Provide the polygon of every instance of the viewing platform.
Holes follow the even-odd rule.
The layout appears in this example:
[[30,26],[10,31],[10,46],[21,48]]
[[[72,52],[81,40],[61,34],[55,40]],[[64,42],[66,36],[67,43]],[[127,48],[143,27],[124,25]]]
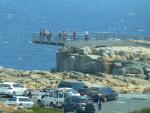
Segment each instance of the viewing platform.
[[61,35],[61,37],[59,33],[53,33],[50,35],[41,35],[40,32],[36,32],[38,33],[34,33],[32,37],[32,41],[33,43],[42,44],[56,45],[57,46],[72,47],[79,48],[87,46],[92,47],[98,47],[115,46],[135,46],[137,45],[150,46],[150,40],[147,39],[150,39],[149,37],[146,37],[142,35],[123,34],[113,33],[104,32],[96,33],[91,33],[86,37],[84,33],[76,33],[75,36],[70,32],[69,31],[65,37],[62,33]]

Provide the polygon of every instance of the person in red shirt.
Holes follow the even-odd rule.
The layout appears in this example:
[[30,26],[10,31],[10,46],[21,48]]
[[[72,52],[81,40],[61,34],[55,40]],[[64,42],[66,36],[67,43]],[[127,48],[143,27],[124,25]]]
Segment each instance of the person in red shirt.
[[73,32],[72,37],[73,35],[73,40],[76,40],[76,32]]

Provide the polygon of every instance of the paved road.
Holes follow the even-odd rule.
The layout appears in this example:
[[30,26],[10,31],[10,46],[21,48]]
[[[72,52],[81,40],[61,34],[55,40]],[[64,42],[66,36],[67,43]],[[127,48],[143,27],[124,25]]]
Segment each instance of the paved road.
[[[145,107],[150,107],[150,94],[145,95],[143,94],[144,95],[134,94],[119,94],[119,99],[115,101],[111,101],[104,103],[102,103],[102,109],[100,113],[128,113],[135,110],[144,108]],[[3,102],[9,98],[0,98],[0,102]]]
[[102,104],[102,109],[100,113],[128,113],[135,110],[144,108],[145,107],[150,107],[150,95],[140,95],[130,94],[132,95],[128,94],[121,94],[120,96],[119,94],[119,99],[117,101],[113,101],[107,102]]

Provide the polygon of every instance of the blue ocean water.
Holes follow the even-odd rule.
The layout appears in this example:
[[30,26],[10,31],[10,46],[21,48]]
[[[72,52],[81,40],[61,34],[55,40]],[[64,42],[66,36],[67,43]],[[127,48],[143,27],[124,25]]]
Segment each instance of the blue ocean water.
[[56,61],[55,54],[58,47],[54,46],[32,44],[31,41],[32,33],[39,31],[39,29],[43,28],[47,28],[53,31],[71,31],[84,32],[86,29],[90,32],[113,32],[135,34],[140,34],[150,36],[150,17],[149,13],[150,9],[150,1],[148,0],[87,0],[0,0],[0,65],[7,67],[19,69],[30,70],[34,69],[45,70],[49,70],[56,66],[55,59]]

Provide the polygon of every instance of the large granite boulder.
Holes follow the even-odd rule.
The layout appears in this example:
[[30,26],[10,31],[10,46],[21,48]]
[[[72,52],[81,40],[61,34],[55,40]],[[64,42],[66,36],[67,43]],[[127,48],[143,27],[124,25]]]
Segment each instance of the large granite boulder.
[[65,53],[61,52],[59,53],[58,51],[57,56],[57,70],[60,71],[78,71],[82,72],[91,73],[100,72],[101,70],[101,61],[99,60],[99,56],[97,55],[91,55],[87,54],[86,56],[86,54],[82,55],[77,55],[73,54],[69,53],[71,54],[64,52]]
[[125,68],[113,68],[112,74],[113,73],[115,75],[125,75],[127,72]]
[[92,54],[92,49],[89,47],[83,47],[85,48],[80,48],[78,52],[79,52],[80,55],[83,55]]
[[150,72],[150,67],[146,67],[145,69],[144,67],[144,71],[145,75],[148,75]]
[[133,65],[129,64],[131,65],[126,65],[124,68],[126,69],[126,73],[129,74],[143,74],[144,76],[144,71],[142,67],[137,65],[131,64]]
[[148,64],[143,62],[144,61],[137,61],[139,62],[132,60],[125,60],[123,61],[114,61],[113,66],[112,74],[113,73],[115,75],[123,75],[132,77],[144,79],[148,79],[149,68],[144,68],[148,66]]
[[66,50],[61,49],[61,51],[58,51],[56,57],[57,67],[57,71],[78,71],[86,73],[108,73],[116,75],[129,75],[135,77],[142,78],[142,80],[145,76],[146,74],[146,78],[149,79],[150,67],[150,52],[149,54],[150,49],[149,48],[129,46],[121,47],[122,46],[118,47],[102,47],[94,48],[84,47],[77,50],[75,51],[77,52],[72,52],[68,49],[69,50],[65,49]]

